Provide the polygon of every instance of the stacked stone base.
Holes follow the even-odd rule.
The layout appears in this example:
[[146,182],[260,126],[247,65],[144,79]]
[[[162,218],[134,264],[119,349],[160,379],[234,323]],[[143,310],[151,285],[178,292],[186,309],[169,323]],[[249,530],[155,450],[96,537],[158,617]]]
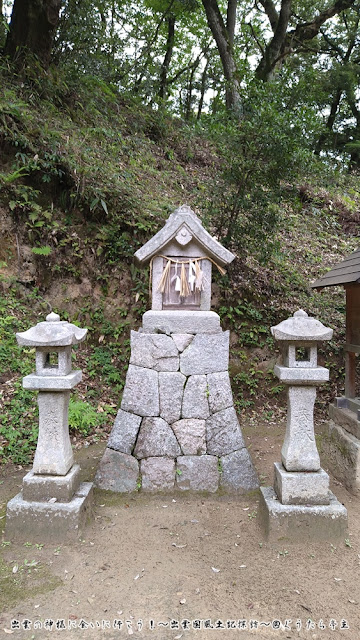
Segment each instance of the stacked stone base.
[[79,483],[79,466],[75,464],[65,476],[49,476],[35,475],[32,471],[24,477],[22,491],[8,502],[6,517],[5,537],[13,541],[24,542],[69,542],[76,541],[81,534],[91,513],[93,483]]
[[346,488],[351,492],[358,495],[360,492],[360,422],[354,412],[348,409],[329,405],[329,415],[330,419],[327,426],[327,431],[323,436],[321,442],[321,450],[320,452],[325,464],[334,476],[343,483]]
[[271,542],[284,541],[288,540],[301,542],[325,540],[330,542],[346,538],[347,529],[347,510],[336,498],[333,494],[329,491],[329,505],[284,505],[278,499],[272,487],[260,488],[261,494],[259,516],[266,538]]
[[[165,333],[149,332],[148,328],[142,331],[131,333],[131,356],[121,405],[95,479],[96,487],[119,492],[186,490],[215,492],[220,488],[230,491],[249,491],[258,487],[258,480],[245,444],[234,407],[228,371],[229,334],[215,324],[205,333],[179,333],[170,329]],[[190,317],[197,318],[192,311]],[[192,328],[189,320],[187,327]]]

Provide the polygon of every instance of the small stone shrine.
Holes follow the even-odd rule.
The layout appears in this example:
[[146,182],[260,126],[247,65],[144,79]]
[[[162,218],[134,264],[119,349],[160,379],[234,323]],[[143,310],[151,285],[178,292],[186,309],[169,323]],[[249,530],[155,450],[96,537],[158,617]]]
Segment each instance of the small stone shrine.
[[236,257],[206,232],[198,218],[188,206],[182,206],[171,215],[162,229],[134,254],[141,266],[150,263],[152,294],[152,309],[144,314],[142,328],[131,332],[131,355],[121,405],[95,479],[97,487],[120,492],[130,492],[140,488],[144,491],[157,491],[177,489],[214,492],[220,488],[230,491],[247,491],[258,487],[257,477],[248,453],[234,407],[228,371],[229,349],[229,332],[221,329],[219,315],[211,311],[211,277],[213,265],[224,274],[224,267]]
[[316,395],[316,386],[329,380],[329,370],[317,365],[317,343],[332,339],[333,331],[314,318],[309,317],[304,311],[298,310],[293,316],[271,329],[272,335],[281,344],[282,364],[275,366],[274,372],[281,382],[287,386],[288,408],[286,432],[281,454],[282,462],[274,464],[275,477],[274,488],[270,487],[261,488],[261,515],[267,537],[275,540],[286,537],[300,540],[335,539],[345,535],[347,524],[347,511],[329,490],[329,476],[320,466],[320,459],[315,440],[313,415]]
[[360,351],[360,248],[340,263],[336,265],[321,278],[312,284],[312,288],[320,290],[326,287],[337,286],[344,286],[346,293],[346,342],[344,346],[345,356],[345,392],[344,396],[336,398],[333,404],[329,404],[329,412],[328,435],[322,439],[321,453],[326,457],[327,464],[332,473],[353,493],[359,493],[360,489],[360,399],[359,378],[357,370],[358,358]]
[[74,462],[68,427],[68,409],[71,389],[82,380],[82,370],[72,370],[71,359],[71,346],[85,340],[87,329],[82,329],[66,321],[60,321],[60,316],[51,312],[44,321],[25,332],[16,334],[19,345],[36,347],[36,372],[23,378],[23,388],[38,391],[39,421],[39,433],[33,468],[23,479],[22,491],[8,503],[7,508],[5,535],[8,539],[45,542],[76,540],[85,524],[87,514],[91,501],[92,483],[80,483],[80,466]]

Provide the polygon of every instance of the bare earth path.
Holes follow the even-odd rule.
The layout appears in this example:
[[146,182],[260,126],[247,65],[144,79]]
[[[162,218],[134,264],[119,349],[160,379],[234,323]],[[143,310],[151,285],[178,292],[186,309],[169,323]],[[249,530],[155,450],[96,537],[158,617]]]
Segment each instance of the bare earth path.
[[[349,536],[335,545],[324,543],[303,545],[281,540],[277,545],[266,543],[257,517],[258,494],[238,497],[234,496],[192,495],[178,493],[155,496],[140,494],[125,497],[96,491],[94,516],[81,541],[71,546],[5,544],[1,547],[0,596],[2,607],[0,615],[0,637],[37,639],[58,638],[123,638],[167,640],[185,638],[214,639],[257,638],[360,639],[360,499],[351,495],[338,483],[330,487],[349,510]],[[244,426],[244,432],[251,442],[251,455],[265,484],[272,484],[272,462],[279,460],[284,425],[265,424]],[[5,502],[17,492],[24,473],[8,467],[3,470],[0,498],[3,516]],[[91,479],[104,445],[94,445],[78,452],[84,479]],[[11,629],[14,620],[19,622],[20,630]],[[35,621],[42,621],[43,629],[34,628]],[[196,628],[196,620],[201,620],[201,629]]]

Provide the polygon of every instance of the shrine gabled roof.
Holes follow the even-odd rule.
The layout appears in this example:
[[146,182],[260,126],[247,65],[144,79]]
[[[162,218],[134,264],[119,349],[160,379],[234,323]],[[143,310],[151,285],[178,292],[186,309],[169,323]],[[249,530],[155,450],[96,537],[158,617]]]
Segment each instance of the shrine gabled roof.
[[336,265],[322,277],[314,282],[311,287],[315,289],[319,289],[330,286],[353,284],[360,283],[360,248],[347,257],[341,262]]
[[186,205],[182,205],[171,214],[163,228],[135,253],[136,260],[142,264],[147,262],[153,257],[161,252],[166,245],[173,240],[177,240],[181,244],[187,244],[181,240],[181,235],[196,240],[206,251],[212,259],[222,266],[230,264],[236,256],[224,247],[213,237],[207,232],[194,212]]

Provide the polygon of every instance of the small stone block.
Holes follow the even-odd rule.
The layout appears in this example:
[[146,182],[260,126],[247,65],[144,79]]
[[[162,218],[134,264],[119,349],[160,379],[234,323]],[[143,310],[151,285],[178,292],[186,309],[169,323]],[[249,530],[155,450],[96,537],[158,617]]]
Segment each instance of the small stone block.
[[233,398],[229,375],[227,371],[219,372],[207,375],[208,390],[209,398],[208,396],[210,411],[213,413],[233,406]]
[[274,479],[274,490],[281,503],[285,505],[326,505],[330,503],[329,492],[329,475],[322,469],[315,472],[287,472],[281,463],[276,462],[274,465],[275,478]]
[[134,455],[139,459],[158,456],[175,457],[181,454],[180,448],[173,431],[169,425],[162,418],[150,417],[143,420],[135,448]]
[[177,489],[184,490],[203,491],[216,492],[219,485],[218,457],[205,455],[203,456],[181,456],[177,458],[176,479]]
[[159,415],[159,394],[158,373],[153,370],[132,365],[129,365],[127,373],[121,406],[121,410],[136,414],[139,416],[155,416]]
[[287,384],[298,385],[316,385],[330,381],[329,380],[329,370],[323,367],[309,368],[302,368],[292,367],[290,368],[279,365],[275,365],[274,369],[274,373],[279,379],[281,381]]
[[134,414],[124,411],[120,409],[117,414],[108,442],[108,448],[127,454],[131,454],[136,440],[142,418]]
[[183,397],[184,386],[187,378],[179,372],[159,372],[160,416],[160,417],[170,424],[180,419]]
[[179,355],[178,350],[174,342],[170,336],[155,333],[149,334],[131,331],[131,352],[130,365],[152,369],[155,371],[177,371],[179,368]]
[[237,450],[242,449],[245,445],[236,413],[234,408],[230,407],[214,414],[206,420],[206,429],[207,451],[209,454],[223,456]]
[[141,487],[143,491],[156,491],[173,490],[175,482],[175,460],[170,458],[162,457],[154,457],[141,460],[140,468],[142,479]]
[[192,375],[196,374],[200,375],[227,371],[229,360],[229,331],[226,331],[210,335],[198,333],[189,346],[180,356],[180,371],[185,375]]
[[182,353],[189,345],[192,341],[194,336],[193,334],[175,334],[175,332],[172,336],[173,341],[174,341],[178,351]]
[[121,493],[131,492],[136,490],[139,476],[139,465],[136,459],[132,456],[107,448],[103,456],[96,474],[94,483],[96,487],[103,489]]
[[36,475],[31,471],[24,476],[23,481],[23,488],[22,493],[23,499],[27,501],[46,502],[52,498],[56,498],[56,502],[70,502],[74,494],[78,490],[80,483],[80,466],[75,463],[68,473],[64,476]]
[[220,480],[220,486],[228,491],[246,492],[258,489],[259,485],[257,475],[246,447],[242,449],[231,453],[220,458],[221,469]]
[[70,502],[56,503],[30,501],[24,500],[21,493],[8,502],[7,509],[5,535],[7,539],[11,541],[41,543],[45,542],[54,543],[64,543],[76,541],[82,533],[91,512],[93,483],[82,483]]
[[201,455],[206,453],[205,424],[205,420],[197,419],[182,419],[172,424],[172,428],[178,441],[184,455]]
[[336,498],[333,494],[329,492],[330,503],[326,505],[282,505],[278,499],[272,487],[260,487],[259,520],[268,541],[273,542],[288,540],[296,542],[315,542],[323,540],[330,542],[346,538],[347,526],[347,510]]
[[190,375],[187,381],[184,392],[182,407],[182,418],[186,418],[205,419],[209,417],[210,413],[208,399],[208,393],[207,380],[205,375]]

